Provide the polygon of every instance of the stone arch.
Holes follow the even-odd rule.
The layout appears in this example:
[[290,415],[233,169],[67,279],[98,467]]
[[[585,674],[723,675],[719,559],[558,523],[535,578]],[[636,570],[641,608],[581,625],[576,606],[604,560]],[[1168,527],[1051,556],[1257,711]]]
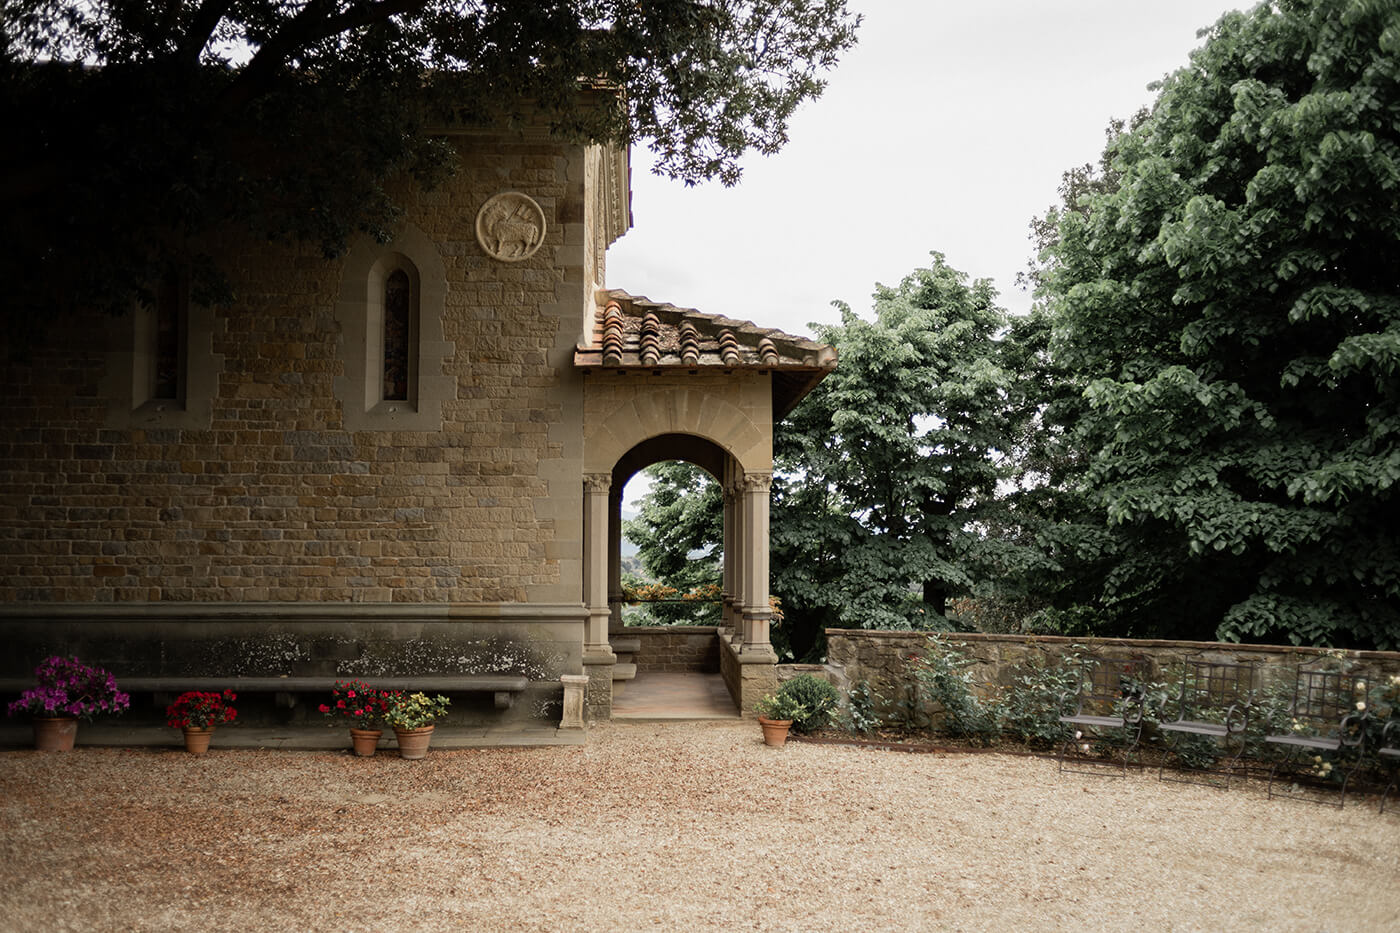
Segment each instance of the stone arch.
[[589,387],[585,429],[586,440],[585,473],[611,473],[624,456],[643,443],[662,436],[687,436],[712,443],[732,457],[745,472],[772,472],[772,423],[771,390],[766,380],[733,378],[725,379],[695,379],[690,383],[648,384],[646,379],[619,380],[607,386]]
[[613,468],[609,486],[608,521],[608,602],[610,609],[609,632],[615,634],[621,627],[621,539],[621,509],[626,483],[641,470],[656,463],[678,460],[693,464],[708,473],[723,490],[724,509],[723,572],[721,618],[726,625],[733,624],[735,597],[741,583],[735,565],[735,519],[732,490],[736,476],[742,472],[733,456],[709,439],[683,434],[663,434],[642,441],[621,457]]
[[[735,404],[692,407],[660,405],[623,407],[623,417],[611,421],[605,445],[591,445],[586,459],[591,469],[585,476],[584,540],[585,596],[589,619],[585,639],[585,666],[609,667],[615,662],[608,635],[620,627],[621,575],[621,507],[624,484],[644,466],[668,460],[685,460],[707,471],[722,485],[724,506],[723,577],[721,616],[721,667],[732,698],[745,709],[773,683],[776,657],[769,641],[768,516],[771,475],[771,427],[764,433]],[[673,427],[690,413],[694,431],[655,431],[657,412],[665,413],[665,427]],[[691,402],[683,393],[671,393],[670,402]],[[619,436],[639,438],[623,449]],[[590,670],[590,683],[599,684],[603,676]],[[713,434],[741,442],[724,445]],[[748,428],[762,435],[756,441],[749,436]]]

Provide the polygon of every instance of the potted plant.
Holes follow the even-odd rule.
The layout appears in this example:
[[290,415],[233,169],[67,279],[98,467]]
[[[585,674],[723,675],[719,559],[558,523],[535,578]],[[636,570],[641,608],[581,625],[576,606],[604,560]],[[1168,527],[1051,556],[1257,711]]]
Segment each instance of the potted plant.
[[800,719],[808,713],[807,707],[792,694],[781,689],[764,697],[755,704],[754,709],[763,732],[765,744],[774,747],[783,747],[794,720]]
[[425,757],[434,729],[434,723],[447,714],[450,702],[446,697],[439,695],[431,698],[420,692],[406,695],[401,691],[394,691],[387,695],[388,705],[383,717],[385,722],[395,731],[401,757],[407,759],[420,759]]
[[332,691],[332,702],[319,705],[319,711],[331,719],[344,719],[349,725],[354,755],[366,757],[374,755],[382,733],[379,726],[389,705],[388,694],[360,681],[336,681]]
[[183,693],[166,709],[167,723],[169,727],[183,730],[186,750],[199,756],[208,750],[214,727],[219,724],[233,722],[238,714],[232,704],[237,695],[229,689],[221,693],[192,691]]
[[73,749],[78,719],[90,719],[98,713],[118,713],[129,707],[129,695],[119,690],[114,676],[102,668],[85,664],[75,657],[52,656],[43,660],[34,670],[37,685],[24,691],[19,699],[8,705],[9,716],[28,714],[32,719],[36,749],[44,751],[64,751]]

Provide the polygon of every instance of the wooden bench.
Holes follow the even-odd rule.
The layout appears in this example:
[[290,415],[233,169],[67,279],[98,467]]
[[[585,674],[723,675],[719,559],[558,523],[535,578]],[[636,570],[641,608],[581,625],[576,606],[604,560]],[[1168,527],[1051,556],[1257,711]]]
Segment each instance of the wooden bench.
[[[1210,779],[1196,780],[1188,775],[1225,775],[1225,789],[1240,770],[1242,757],[1246,748],[1245,736],[1257,686],[1257,664],[1194,658],[1185,662],[1178,694],[1163,707],[1157,724],[1167,740],[1167,748],[1178,769],[1169,778],[1166,759],[1159,770],[1159,779],[1218,785]],[[1211,757],[1211,767],[1201,767],[1198,757]],[[1175,719],[1169,718],[1168,707],[1175,704]],[[1223,749],[1224,756],[1214,755],[1216,745]],[[1202,749],[1202,739],[1210,741],[1210,749]]]
[[[528,677],[512,675],[440,675],[367,677],[351,675],[347,676],[274,676],[228,677],[145,676],[117,677],[118,687],[127,693],[182,693],[188,691],[217,692],[229,689],[237,693],[302,693],[329,692],[337,681],[362,680],[375,689],[430,693],[465,692],[490,692],[497,710],[512,707],[515,695],[525,690],[529,683]],[[0,678],[0,691],[20,692],[34,684],[30,678]]]
[[1122,774],[1126,775],[1129,760],[1139,743],[1143,729],[1145,698],[1142,683],[1145,667],[1141,660],[1126,658],[1100,658],[1089,660],[1075,694],[1065,698],[1065,705],[1073,702],[1074,712],[1057,717],[1061,723],[1076,727],[1060,749],[1059,771],[1102,774],[1102,770],[1082,770],[1071,765],[1101,766],[1112,761],[1097,758],[1083,751],[1087,732],[1101,735],[1106,729],[1121,733],[1122,742],[1120,752]]

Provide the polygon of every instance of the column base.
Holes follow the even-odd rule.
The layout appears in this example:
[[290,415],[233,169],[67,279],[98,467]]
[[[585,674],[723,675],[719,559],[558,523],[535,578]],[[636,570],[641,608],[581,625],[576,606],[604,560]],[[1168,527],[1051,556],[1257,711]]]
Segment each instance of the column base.
[[606,654],[599,652],[590,654],[586,653],[583,659],[584,675],[588,678],[584,694],[584,716],[587,721],[606,721],[611,719],[613,696],[613,676],[616,656],[609,650]]
[[720,647],[721,672],[732,699],[745,717],[754,717],[753,706],[762,698],[777,689],[777,656],[771,645],[745,645],[737,647],[722,641]]

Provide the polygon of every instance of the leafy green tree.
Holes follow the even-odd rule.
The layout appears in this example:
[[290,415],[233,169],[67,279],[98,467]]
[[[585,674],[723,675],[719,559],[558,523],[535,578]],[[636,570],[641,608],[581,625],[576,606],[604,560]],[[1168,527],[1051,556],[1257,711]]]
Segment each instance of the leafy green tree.
[[1400,7],[1363,0],[1282,0],[1221,18],[1188,65],[1165,80],[1150,116],[1112,141],[1105,156],[1113,177],[1059,212],[1041,287],[1052,318],[1051,356],[1082,390],[1083,405],[1062,409],[1060,425],[1086,457],[1081,474],[1060,487],[1086,497],[1106,520],[1093,534],[1062,541],[1105,567],[1095,602],[1123,631],[1389,647],[1400,641],[1400,515],[1394,486],[1400,475],[1400,295],[1395,258],[1400,239]]
[[192,266],[203,301],[228,296],[205,237],[223,229],[309,242],[336,256],[356,229],[388,238],[403,194],[389,182],[402,176],[429,185],[451,167],[451,148],[432,132],[444,126],[543,124],[566,137],[615,142],[648,141],[659,155],[658,170],[690,183],[712,178],[735,183],[743,152],[773,152],[785,143],[791,113],[823,90],[821,77],[853,43],[858,22],[841,0],[647,0],[268,0],[172,0],[160,3],[83,3],[66,0],[0,0],[0,113],[14,132],[1,153],[7,307],[18,313],[96,302],[122,308],[175,265]]
[[[677,600],[688,594],[719,594],[722,583],[723,499],[719,484],[705,471],[684,461],[667,461],[649,466],[644,470],[652,485],[640,502],[638,517],[624,522],[623,533],[638,549],[638,556],[649,579],[674,592],[664,594]],[[693,603],[658,602],[645,606],[647,616],[662,624],[714,624],[719,616],[712,601]]]
[[827,625],[875,628],[944,628],[949,598],[976,592],[1001,573],[1020,573],[1041,560],[1031,543],[1014,533],[1019,519],[1006,510],[1000,486],[1012,473],[1011,451],[1028,412],[998,336],[1007,324],[988,280],[971,282],[935,252],[930,266],[911,273],[896,287],[876,287],[873,321],[842,307],[842,324],[818,329],[820,338],[838,348],[839,365],[779,429],[773,519],[773,590],[782,598],[797,654],[811,635]]

